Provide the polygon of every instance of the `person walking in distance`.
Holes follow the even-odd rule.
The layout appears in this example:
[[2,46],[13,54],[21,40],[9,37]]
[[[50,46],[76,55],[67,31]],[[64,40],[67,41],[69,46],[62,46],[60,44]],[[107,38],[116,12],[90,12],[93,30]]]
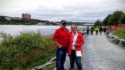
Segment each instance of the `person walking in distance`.
[[98,25],[95,29],[96,33],[97,36],[99,30]]
[[91,35],[93,35],[94,27],[91,27]]
[[89,35],[89,27],[88,25],[86,29],[87,31],[87,35]]
[[65,62],[67,49],[69,40],[69,31],[66,27],[66,22],[67,21],[63,20],[61,22],[61,27],[56,30],[53,36],[53,40],[56,44],[57,45],[56,50],[56,70],[64,70],[64,64]]
[[102,26],[100,26],[99,29],[100,34],[101,34],[103,29],[102,30]]
[[104,33],[106,33],[106,25],[103,29]]
[[84,38],[82,34],[82,33],[77,31],[77,25],[73,24],[71,27],[71,31],[69,35],[69,43],[68,50],[67,50],[70,60],[70,70],[74,70],[74,62],[75,60],[78,70],[83,70],[82,67],[81,59],[82,55],[82,46],[84,43]]

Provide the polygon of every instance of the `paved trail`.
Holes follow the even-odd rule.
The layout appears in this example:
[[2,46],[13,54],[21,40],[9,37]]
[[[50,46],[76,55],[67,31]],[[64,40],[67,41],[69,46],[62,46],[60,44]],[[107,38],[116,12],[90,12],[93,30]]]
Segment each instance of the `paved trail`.
[[[83,47],[84,52],[83,55],[82,59],[83,69],[86,70],[125,70],[125,49],[114,44],[109,41],[104,34],[100,35],[95,35],[95,34],[93,35],[89,35],[85,36],[85,45]],[[70,69],[69,68],[69,59],[68,56],[65,64],[66,70]]]

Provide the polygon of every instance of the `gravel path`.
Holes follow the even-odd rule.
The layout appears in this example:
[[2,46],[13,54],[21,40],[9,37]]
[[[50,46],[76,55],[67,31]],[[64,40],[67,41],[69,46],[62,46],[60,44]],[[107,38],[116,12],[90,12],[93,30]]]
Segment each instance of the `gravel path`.
[[[93,35],[89,35],[85,36],[85,43],[83,47],[84,52],[83,55],[82,59],[83,69],[86,70],[125,70],[125,49],[112,43],[108,40],[104,34],[100,35],[95,35],[95,34]],[[66,70],[69,70],[69,59],[67,55],[67,59],[65,63]]]

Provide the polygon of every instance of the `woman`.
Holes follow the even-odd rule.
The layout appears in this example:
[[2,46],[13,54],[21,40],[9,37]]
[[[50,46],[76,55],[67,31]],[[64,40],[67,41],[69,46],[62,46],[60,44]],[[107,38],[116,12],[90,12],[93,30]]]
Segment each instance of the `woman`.
[[78,70],[82,70],[81,58],[82,54],[82,45],[84,44],[84,40],[82,39],[84,39],[82,33],[78,32],[77,29],[77,25],[73,24],[71,27],[71,31],[69,37],[69,41],[68,52],[67,50],[70,60],[70,70],[74,70],[74,60],[76,62]]

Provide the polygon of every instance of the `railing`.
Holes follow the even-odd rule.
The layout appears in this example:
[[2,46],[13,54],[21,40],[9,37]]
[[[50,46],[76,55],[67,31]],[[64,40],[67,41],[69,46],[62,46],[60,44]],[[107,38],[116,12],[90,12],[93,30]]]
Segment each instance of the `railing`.
[[109,26],[109,29],[112,30],[121,30],[125,29],[125,24],[118,24],[120,25],[115,25]]

